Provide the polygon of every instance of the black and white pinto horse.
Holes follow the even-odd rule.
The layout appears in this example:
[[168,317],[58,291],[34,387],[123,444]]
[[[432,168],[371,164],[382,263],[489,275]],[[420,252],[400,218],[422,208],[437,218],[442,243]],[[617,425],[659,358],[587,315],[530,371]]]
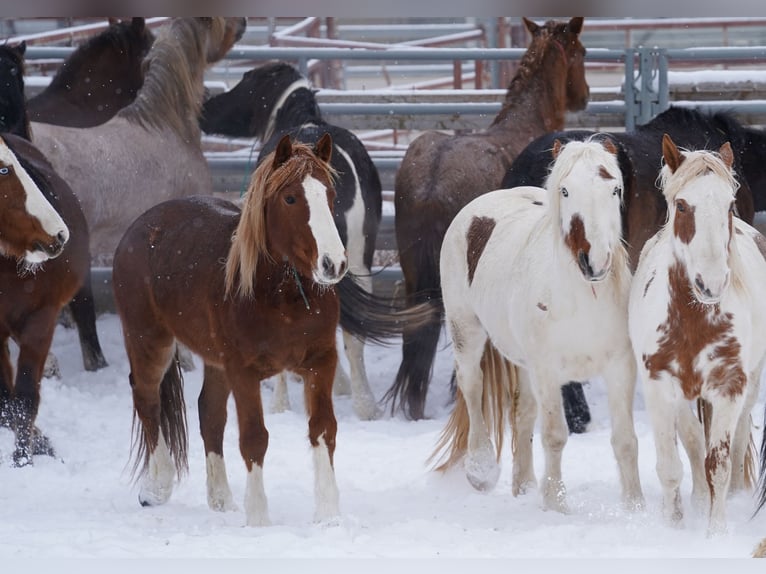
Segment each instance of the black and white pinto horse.
[[[333,143],[331,165],[337,173],[334,220],[348,255],[349,271],[368,293],[372,293],[371,265],[382,211],[382,188],[378,172],[361,141],[348,130],[328,123],[322,119],[314,91],[307,80],[291,65],[279,62],[265,65],[246,72],[240,82],[229,91],[209,99],[204,103],[200,126],[205,133],[239,137],[259,138],[263,143],[258,163],[272,151],[283,135],[287,134],[298,141],[314,146],[324,134],[330,133]],[[375,419],[380,412],[366,376],[363,352],[365,342],[343,330],[344,345],[350,368],[350,379],[339,363],[334,385],[335,393],[351,393],[354,412],[362,419]],[[286,408],[286,395],[282,376],[275,392],[275,409]],[[342,301],[346,290],[343,284],[338,286]]]

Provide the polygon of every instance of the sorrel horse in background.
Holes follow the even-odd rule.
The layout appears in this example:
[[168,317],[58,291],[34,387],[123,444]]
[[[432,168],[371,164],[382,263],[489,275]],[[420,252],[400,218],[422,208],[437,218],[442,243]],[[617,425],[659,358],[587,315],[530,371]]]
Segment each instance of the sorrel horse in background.
[[[662,157],[662,138],[666,132],[681,146],[692,149],[710,148],[717,149],[726,142],[731,142],[735,155],[735,170],[740,183],[736,203],[738,216],[748,223],[753,223],[754,210],[766,210],[766,170],[762,169],[763,157],[766,157],[766,136],[762,131],[742,126],[730,114],[718,113],[712,115],[678,107],[672,107],[630,132],[617,132],[609,134],[617,145],[621,156],[633,166],[630,170],[622,169],[625,180],[625,195],[623,205],[623,235],[626,239],[632,271],[636,267],[640,252],[646,240],[659,230],[666,220],[667,206],[664,196],[656,184]],[[502,180],[501,188],[529,185],[544,186],[553,159],[552,154],[553,142],[557,139],[562,142],[588,139],[594,132],[586,130],[565,130],[542,135],[526,147],[517,157]],[[581,383],[573,383],[564,387],[566,408],[570,409],[569,422],[580,420],[587,422],[591,417]]]
[[[524,18],[532,40],[507,91],[503,107],[489,128],[484,132],[452,136],[438,132],[426,132],[411,143],[404,157],[395,181],[395,214],[396,236],[406,292],[412,302],[430,301],[438,311],[442,310],[439,270],[439,254],[444,233],[457,212],[475,197],[500,187],[503,175],[517,154],[536,136],[563,128],[566,110],[575,111],[585,108],[589,95],[584,64],[585,49],[579,39],[584,18],[577,17],[564,24],[550,21],[541,27]],[[403,358],[394,383],[385,396],[394,411],[399,399],[407,417],[420,420],[424,415],[425,400],[441,328],[438,323],[425,329],[406,335],[403,344]]]
[[155,37],[146,26],[144,17],[135,17],[128,21],[112,21],[107,29],[84,42],[64,61],[46,88],[27,101],[29,117],[33,121],[72,127],[92,127],[106,122],[124,107],[133,102],[143,83],[142,63]]
[[[49,440],[34,426],[40,400],[40,382],[60,310],[70,301],[88,275],[89,267],[87,227],[75,195],[53,171],[42,155],[27,141],[10,134],[3,134],[0,140],[0,242],[0,283],[2,287],[0,298],[0,426],[10,427],[17,437],[12,461],[17,467],[30,464],[34,454],[54,455]],[[15,375],[8,347],[9,337],[18,344],[19,352]]]
[[[4,45],[0,47],[0,117],[9,120],[2,128],[7,128],[7,133],[29,140],[29,121],[24,99],[24,62],[25,44],[14,46]],[[88,266],[85,277],[80,278],[79,267],[74,276],[81,280],[80,287],[71,299],[68,306],[77,327],[83,359],[84,368],[89,371],[95,371],[108,365],[103,354],[97,334],[95,308],[92,289],[90,267]],[[71,189],[54,174],[48,162],[35,160],[36,164],[54,190],[63,189],[62,193],[68,195],[72,193]],[[67,204],[65,218],[72,218],[77,225],[76,233],[88,239],[88,228],[79,224],[82,217],[79,206],[75,208]],[[41,155],[37,149],[24,145],[21,157],[37,158]],[[91,258],[86,254],[86,261]],[[64,290],[69,288],[62,284]]]
[[135,100],[106,123],[88,128],[75,128],[32,122],[33,141],[72,188],[80,199],[91,233],[91,253],[97,264],[108,265],[119,239],[130,224],[148,208],[169,198],[212,193],[212,178],[201,148],[198,120],[204,92],[203,76],[206,66],[221,59],[245,30],[245,18],[177,18],[158,30],[157,37],[146,58],[144,83]]
[[[663,516],[674,525],[683,520],[680,484],[684,473],[676,443],[677,432],[690,458],[695,502],[707,507],[709,513],[708,536],[726,532],[726,500],[729,489],[744,489],[745,453],[751,437],[750,414],[758,395],[760,378],[766,358],[766,302],[758,295],[766,282],[766,239],[756,230],[734,216],[737,183],[732,172],[735,156],[728,142],[717,151],[680,151],[668,135],[663,138],[664,165],[661,171],[661,185],[668,207],[668,220],[661,230],[644,244],[630,293],[629,328],[653,430],[657,457],[657,473],[663,489]],[[708,437],[687,402],[702,397],[713,407]]]
[[[240,82],[229,91],[209,99],[204,104],[200,125],[205,132],[237,137],[258,137],[263,143],[258,160],[258,164],[273,150],[283,135],[287,134],[299,141],[313,146],[324,134],[330,134],[333,142],[332,166],[335,172],[336,197],[333,210],[335,223],[347,251],[350,272],[367,291],[372,293],[371,267],[382,210],[382,187],[378,172],[362,142],[349,130],[330,124],[323,120],[313,90],[297,69],[286,63],[271,63],[246,72]],[[380,413],[366,375],[363,341],[344,331],[344,344],[351,372],[349,377],[339,363],[333,388],[335,393],[351,393],[354,411],[362,420],[375,419]],[[286,401],[285,378],[280,377],[275,395]],[[347,283],[343,281],[338,287],[342,299]]]
[[[541,487],[544,507],[564,512],[567,508],[560,458],[568,436],[560,387],[569,380],[603,374],[612,422],[612,446],[618,463],[624,504],[631,509],[643,506],[637,461],[637,444],[632,413],[636,368],[628,335],[627,312],[631,275],[622,239],[620,206],[623,193],[623,178],[612,141],[596,136],[587,142],[554,143],[554,162],[546,189],[534,187],[502,189],[477,197],[459,212],[445,234],[440,263],[446,322],[453,345],[459,391],[456,404],[436,451],[447,449],[443,470],[463,459],[469,482],[479,490],[492,489],[497,482],[506,415],[511,410],[514,444],[512,491],[515,496],[536,484],[532,459],[532,441],[537,414],[541,415],[541,434],[545,457],[545,472]],[[494,427],[495,449],[488,432]]]
[[271,155],[255,171],[241,211],[230,202],[210,197],[187,198],[164,202],[145,213],[128,229],[115,254],[113,273],[116,306],[122,322],[138,426],[139,459],[143,456],[143,476],[139,499],[142,505],[163,504],[172,493],[174,473],[187,467],[185,409],[179,371],[173,359],[176,338],[205,360],[205,376],[199,400],[200,425],[206,451],[208,504],[213,510],[232,510],[234,506],[224,464],[222,446],[228,394],[233,393],[238,415],[240,448],[248,473],[244,503],[248,526],[269,524],[262,470],[268,442],[260,394],[260,381],[288,369],[304,378],[310,443],[313,451],[317,521],[339,514],[338,493],[333,468],[337,425],[333,410],[332,387],[337,358],[335,334],[339,317],[339,300],[334,286],[348,270],[345,250],[333,221],[334,185],[329,161],[332,149],[331,136],[322,137],[314,150],[285,136]]

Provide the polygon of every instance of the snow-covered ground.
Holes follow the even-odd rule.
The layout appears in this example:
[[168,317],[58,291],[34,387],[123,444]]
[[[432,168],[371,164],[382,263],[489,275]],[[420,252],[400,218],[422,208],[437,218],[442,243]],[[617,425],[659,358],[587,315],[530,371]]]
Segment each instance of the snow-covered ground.
[[[293,411],[265,416],[271,437],[264,470],[272,527],[246,528],[242,504],[246,473],[238,451],[235,413],[231,404],[225,450],[232,489],[240,511],[217,513],[206,507],[204,450],[197,429],[196,399],[201,383],[201,366],[186,375],[186,394],[190,431],[190,470],[164,507],[141,508],[128,468],[132,411],[127,365],[117,316],[108,314],[98,318],[99,333],[110,367],[97,373],[83,372],[76,332],[58,326],[53,346],[63,373],[61,380],[44,379],[38,424],[54,442],[59,458],[36,457],[35,465],[19,469],[10,467],[13,439],[9,430],[0,429],[0,557],[25,560],[62,557],[123,557],[394,558],[465,558],[746,557],[766,534],[766,511],[751,520],[753,501],[749,495],[734,496],[729,503],[729,534],[712,540],[705,537],[706,519],[688,512],[684,529],[674,529],[664,525],[659,512],[660,488],[654,469],[654,452],[648,420],[639,389],[636,404],[636,428],[640,443],[640,472],[648,509],[632,514],[621,509],[616,465],[611,452],[604,388],[598,380],[586,387],[595,420],[589,433],[570,437],[562,459],[571,512],[568,516],[542,510],[538,491],[515,499],[511,494],[509,452],[496,490],[484,495],[473,490],[459,470],[443,475],[433,473],[425,463],[449,414],[447,384],[451,369],[451,353],[446,341],[441,347],[427,409],[430,419],[416,422],[386,413],[379,421],[361,422],[354,417],[348,397],[336,399],[336,412],[339,423],[335,463],[343,516],[334,524],[312,523],[314,502],[311,460],[300,382],[289,384]],[[367,346],[367,366],[376,396],[381,397],[392,381],[400,360],[400,346],[386,347]],[[763,391],[755,412],[758,437],[763,420]],[[542,471],[542,450],[538,442],[535,447],[537,475]],[[268,381],[263,387],[264,403],[269,406],[273,389]],[[682,487],[687,498],[691,487],[687,477]]]

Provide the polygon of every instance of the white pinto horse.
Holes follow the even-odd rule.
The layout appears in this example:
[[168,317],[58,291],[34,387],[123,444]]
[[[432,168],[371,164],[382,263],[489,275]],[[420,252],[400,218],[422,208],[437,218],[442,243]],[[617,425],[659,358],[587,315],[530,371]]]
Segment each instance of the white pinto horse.
[[[666,134],[663,139],[664,165],[659,176],[668,206],[668,222],[643,247],[631,291],[629,309],[629,329],[654,433],[657,459],[656,467],[663,492],[663,514],[671,524],[680,524],[683,516],[680,488],[683,472],[676,442],[677,432],[689,456],[693,482],[692,499],[709,509],[708,535],[726,531],[726,499],[729,488],[744,489],[745,452],[750,439],[750,413],[756,399],[766,351],[766,303],[760,293],[766,282],[766,261],[762,252],[765,239],[752,227],[733,216],[737,185],[731,167],[735,158],[728,142],[717,151],[680,151]],[[712,405],[712,415],[707,440],[688,403],[700,397]]]
[[[439,468],[447,468],[463,458],[469,482],[480,490],[492,488],[497,482],[506,411],[511,407],[514,431],[513,492],[515,496],[536,484],[532,461],[532,437],[539,406],[546,462],[542,490],[544,507],[566,513],[567,507],[560,460],[568,436],[560,387],[569,381],[605,377],[612,420],[612,444],[619,468],[624,503],[632,509],[644,506],[637,465],[637,444],[632,413],[636,371],[627,330],[627,306],[631,275],[621,233],[622,178],[612,140],[598,136],[585,142],[554,143],[554,162],[545,189],[531,187],[497,190],[473,200],[455,217],[445,236],[440,262],[447,326],[453,342],[459,391],[456,406],[435,453],[449,448],[448,460]],[[506,374],[511,380],[510,387],[496,376]],[[487,429],[494,427],[495,449]]]

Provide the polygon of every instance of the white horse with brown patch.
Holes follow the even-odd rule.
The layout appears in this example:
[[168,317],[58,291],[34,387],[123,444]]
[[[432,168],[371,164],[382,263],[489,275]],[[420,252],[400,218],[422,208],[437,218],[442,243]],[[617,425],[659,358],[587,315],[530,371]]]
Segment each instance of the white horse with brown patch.
[[[463,459],[469,482],[481,491],[495,487],[507,409],[511,409],[514,430],[513,493],[517,495],[536,483],[532,461],[532,434],[539,409],[546,464],[541,494],[546,508],[567,512],[560,458],[568,436],[562,405],[561,386],[572,380],[585,380],[601,374],[605,378],[612,421],[612,444],[619,468],[623,502],[632,509],[644,505],[637,468],[637,444],[632,415],[636,370],[628,335],[627,306],[631,275],[621,233],[622,178],[613,141],[598,136],[584,142],[554,143],[554,161],[545,189],[532,187],[498,190],[476,198],[460,211],[447,231],[441,253],[441,273],[447,325],[453,342],[459,391],[456,406],[436,451],[449,449],[442,470]],[[494,448],[487,428],[494,428]]]
[[[657,456],[657,471],[663,490],[663,514],[670,523],[679,525],[683,517],[680,489],[683,470],[676,443],[677,432],[690,458],[693,483],[692,500],[709,508],[708,535],[726,531],[726,496],[730,489],[744,489],[745,450],[750,439],[750,413],[756,398],[766,350],[766,303],[760,293],[766,282],[766,261],[762,252],[764,238],[755,229],[733,216],[737,186],[731,167],[735,158],[728,142],[717,151],[680,151],[666,134],[663,140],[664,165],[660,177],[668,208],[668,222],[643,248],[632,286],[629,309],[629,328],[648,409],[651,416]],[[712,405],[713,409],[707,441],[689,403],[700,396]]]

